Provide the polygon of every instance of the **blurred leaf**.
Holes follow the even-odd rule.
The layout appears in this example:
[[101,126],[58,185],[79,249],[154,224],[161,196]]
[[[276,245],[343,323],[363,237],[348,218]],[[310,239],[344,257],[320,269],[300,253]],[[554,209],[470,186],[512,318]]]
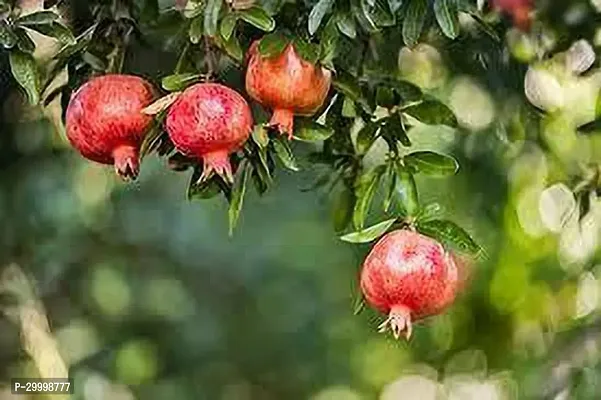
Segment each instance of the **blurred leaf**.
[[375,0],[370,13],[373,19],[377,26],[382,27],[388,27],[396,25],[396,20],[395,16],[391,11],[388,2],[384,0]]
[[186,2],[186,6],[183,10],[182,13],[185,18],[190,19],[196,18],[198,16],[202,14],[205,9],[203,6],[204,6],[205,2],[201,1],[188,1]]
[[279,159],[286,168],[293,171],[299,171],[299,169],[293,154],[289,146],[287,139],[282,137],[278,137],[272,141],[275,152]]
[[9,56],[11,71],[15,79],[18,83],[26,92],[30,104],[35,105],[39,104],[40,98],[41,78],[39,70],[35,60],[32,55],[27,53],[16,50],[11,51]]
[[232,236],[238,220],[243,204],[247,183],[252,171],[251,166],[247,160],[243,160],[238,169],[232,189],[230,203],[228,211],[229,227],[229,235]]
[[392,88],[382,86],[378,86],[376,90],[376,104],[382,107],[387,108],[392,108],[395,104],[395,98],[394,93]]
[[349,74],[341,70],[335,77],[332,83],[333,87],[339,92],[347,96],[362,107],[366,112],[371,113],[372,108],[367,100],[364,96],[361,88],[356,78]]
[[313,7],[309,15],[308,20],[308,29],[309,35],[313,36],[320,26],[323,20],[324,16],[330,12],[334,4],[334,0],[319,0]]
[[259,124],[254,127],[252,134],[252,138],[255,143],[261,148],[266,148],[268,145],[270,140],[268,134],[267,129],[263,124]]
[[422,208],[419,212],[417,218],[418,221],[425,221],[434,219],[439,217],[442,212],[442,206],[438,203],[430,203]]
[[390,144],[392,141],[397,140],[405,147],[411,147],[412,143],[407,135],[405,128],[402,123],[400,115],[396,113],[394,113],[384,120],[384,124],[382,128],[382,135],[387,141]]
[[490,26],[488,22],[484,21],[479,15],[474,12],[471,12],[470,14],[472,18],[476,21],[478,25],[482,30],[485,33],[496,42],[501,42],[501,39],[493,27]]
[[250,24],[265,32],[271,32],[275,27],[275,20],[265,12],[262,8],[257,6],[254,6],[248,9],[243,10],[238,13],[239,17]]
[[408,102],[413,102],[421,100],[423,96],[421,89],[415,85],[409,82],[400,80],[397,80],[391,85],[394,89],[399,95],[403,101]]
[[204,31],[207,36],[214,36],[217,32],[219,14],[221,10],[222,4],[222,0],[207,0],[204,12]]
[[288,39],[285,36],[278,32],[274,32],[263,37],[260,42],[258,48],[259,51],[262,56],[272,58],[270,57],[275,57],[281,54],[289,43]]
[[163,131],[162,127],[160,123],[155,122],[153,126],[145,136],[142,142],[140,149],[140,159],[142,160],[148,155],[152,152],[157,149],[160,142],[161,136],[168,134]]
[[403,21],[402,30],[403,41],[407,46],[412,47],[418,43],[425,24],[428,10],[426,0],[409,0],[409,4],[406,10]]
[[295,122],[296,126],[294,134],[294,138],[301,141],[312,142],[318,141],[322,141],[327,139],[334,134],[334,130],[330,128],[320,124],[310,119],[302,119]]
[[222,191],[218,182],[219,177],[215,175],[211,179],[206,179],[201,182],[198,181],[202,175],[202,167],[196,167],[192,175],[187,191],[187,196],[188,200],[205,199],[209,199],[214,197]]
[[28,53],[33,53],[35,50],[35,44],[26,31],[22,28],[17,28],[14,32],[17,37],[17,45],[19,49],[23,52]]
[[340,239],[347,242],[352,243],[367,243],[373,241],[381,236],[395,223],[397,219],[393,218],[356,232],[350,233],[341,237]]
[[357,153],[361,155],[366,154],[369,150],[378,137],[378,134],[380,130],[380,123],[378,122],[370,121],[358,132],[356,140],[356,145]]
[[355,197],[353,191],[349,189],[346,185],[340,185],[340,189],[334,192],[334,198],[332,202],[332,210],[331,208],[334,230],[338,233],[344,231],[349,224],[352,217],[355,203]]
[[204,17],[200,16],[195,17],[190,24],[188,33],[189,37],[191,43],[195,44],[199,43],[202,37],[203,33],[203,27]]
[[160,98],[148,106],[144,108],[141,112],[148,115],[155,115],[160,113],[164,111],[170,107],[177,99],[182,93],[178,91],[179,92],[174,92]]
[[397,163],[396,168],[396,173],[397,177],[396,182],[396,193],[399,195],[401,204],[408,216],[414,216],[420,211],[417,187],[412,173],[408,171],[401,165]]
[[356,201],[353,213],[353,224],[356,229],[363,229],[364,223],[374,196],[380,182],[381,178],[385,171],[385,166],[381,165],[371,170],[363,172],[357,179],[355,190]]
[[357,34],[357,30],[355,21],[350,14],[345,12],[346,13],[341,13],[337,15],[336,21],[336,25],[340,32],[351,39],[355,39]]
[[188,73],[182,73],[180,74],[174,74],[163,78],[161,82],[161,86],[168,91],[179,91],[184,89],[193,83],[197,82],[202,78],[202,74]]
[[451,39],[455,39],[459,34],[459,24],[457,6],[456,8],[455,0],[434,0],[434,11],[437,22],[444,34]]
[[18,39],[16,35],[11,28],[6,25],[3,21],[0,21],[0,44],[6,49],[12,48],[16,44]]
[[430,220],[417,223],[417,228],[420,232],[437,240],[442,243],[473,254],[479,253],[482,249],[470,236],[467,232],[453,222],[448,220]]
[[186,170],[198,163],[196,161],[190,158],[183,155],[182,153],[177,152],[170,156],[168,160],[168,168],[174,171],[181,172]]
[[354,16],[364,31],[368,33],[376,33],[379,29],[373,20],[368,10],[369,6],[366,0],[350,0],[351,4],[351,10]]
[[353,315],[359,315],[364,309],[366,304],[363,296],[360,292],[360,294],[356,296],[354,301],[353,308]]
[[52,37],[58,40],[62,43],[68,45],[72,45],[76,43],[75,38],[69,29],[65,26],[58,22],[52,22],[51,24],[35,25],[29,26],[27,27],[38,32],[46,36]]
[[222,36],[225,40],[229,40],[233,33],[237,22],[238,18],[237,14],[233,13],[229,13],[222,19],[220,27],[220,32]]
[[452,127],[457,127],[458,125],[457,120],[453,112],[443,103],[437,100],[427,100],[403,109],[403,112],[413,117],[423,123],[430,125],[444,125]]
[[19,17],[15,22],[16,25],[24,26],[28,26],[46,24],[50,24],[58,20],[59,16],[55,13],[51,11],[39,11]]
[[457,161],[453,158],[449,156],[429,151],[419,151],[405,155],[403,159],[406,165],[411,168],[415,172],[435,176],[446,176],[455,174],[459,168]]
[[578,127],[578,131],[585,134],[601,132],[601,119],[597,119],[597,120],[591,122],[580,126]]

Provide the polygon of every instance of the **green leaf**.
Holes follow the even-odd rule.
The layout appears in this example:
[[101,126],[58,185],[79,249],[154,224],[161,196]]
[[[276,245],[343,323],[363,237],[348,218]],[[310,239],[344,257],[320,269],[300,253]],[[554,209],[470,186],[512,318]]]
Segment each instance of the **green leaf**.
[[357,30],[355,21],[352,16],[348,13],[342,13],[337,16],[336,21],[336,25],[340,32],[351,39],[355,39],[357,34]]
[[388,186],[386,195],[383,202],[383,208],[384,212],[388,212],[393,202],[395,192],[397,183],[397,177],[396,172],[394,167],[394,163],[389,162],[387,166],[386,177],[388,181]]
[[0,43],[5,49],[9,49],[15,46],[17,42],[18,38],[12,29],[5,24],[4,22],[0,21]]
[[395,223],[397,219],[393,218],[356,232],[351,233],[343,236],[339,239],[351,243],[368,243],[380,237]]
[[379,122],[370,121],[358,132],[356,140],[356,149],[358,154],[362,155],[367,153],[371,147],[378,137],[379,132],[381,127]]
[[363,296],[361,292],[360,294],[356,296],[353,302],[353,315],[359,315],[364,309],[366,304],[364,296]]
[[40,98],[41,78],[39,70],[35,60],[31,54],[16,50],[10,51],[10,63],[11,71],[15,79],[26,92],[30,104],[35,105],[39,104]]
[[425,221],[434,219],[439,217],[442,212],[442,206],[438,203],[431,203],[423,207],[422,207],[417,216],[417,221]]
[[339,233],[345,230],[351,220],[355,203],[355,197],[353,191],[345,185],[340,185],[340,188],[333,193],[334,197],[332,201],[331,212],[333,224],[335,232]]
[[367,112],[371,114],[372,108],[366,98],[364,97],[363,92],[356,78],[349,74],[343,71],[340,71],[333,80],[332,84],[335,89],[339,92],[343,94],[351,99],[356,103],[360,105]]
[[204,12],[204,31],[207,36],[214,36],[217,32],[219,14],[221,10],[223,0],[207,0]]
[[251,166],[247,160],[243,160],[238,169],[232,189],[230,202],[228,211],[229,227],[229,235],[232,236],[238,221],[240,213],[242,208],[248,180],[251,175],[252,170]]
[[195,168],[194,172],[189,183],[187,191],[187,196],[188,200],[205,199],[209,199],[214,197],[221,192],[221,188],[218,181],[219,177],[214,176],[201,182],[199,180],[202,174],[202,168]]
[[164,90],[171,91],[179,91],[184,89],[193,83],[198,81],[202,78],[202,74],[188,73],[184,73],[180,74],[174,74],[166,77],[162,79],[161,84]]
[[23,52],[29,53],[33,53],[35,50],[35,44],[26,31],[22,28],[17,28],[14,32],[18,38],[17,45],[19,49]]
[[435,0],[433,5],[435,17],[441,29],[446,36],[451,39],[455,39],[459,34],[459,24],[457,6],[456,8],[455,0]]
[[15,22],[16,25],[24,26],[28,26],[44,24],[49,24],[58,20],[59,16],[55,13],[51,11],[41,11],[25,15],[17,19]]
[[53,22],[49,24],[36,25],[28,26],[28,28],[36,31],[46,36],[52,37],[58,40],[62,43],[68,45],[72,45],[76,43],[75,38],[70,30],[65,26],[58,22]]
[[334,130],[331,128],[317,123],[309,119],[302,119],[296,122],[296,128],[294,134],[294,138],[301,141],[311,142],[322,141],[327,139],[334,134]]
[[184,9],[182,13],[184,17],[188,19],[192,19],[202,14],[204,9],[203,4],[204,6],[204,2],[200,1],[188,1],[186,2],[186,6]]
[[383,0],[375,0],[373,7],[370,13],[373,19],[377,26],[382,27],[388,27],[396,25],[396,19],[394,14],[391,10],[387,1]]
[[402,32],[403,40],[406,45],[411,47],[415,46],[418,42],[425,24],[427,15],[427,0],[410,0],[409,4],[406,10],[402,28]]
[[234,31],[238,18],[237,14],[233,13],[228,13],[222,20],[220,26],[220,32],[222,37],[227,41],[232,35]]
[[357,179],[355,190],[356,201],[353,213],[353,223],[356,229],[363,229],[364,223],[374,196],[378,187],[381,178],[385,171],[385,166],[381,165],[371,170],[367,171],[360,175]]
[[267,58],[275,57],[281,54],[289,43],[289,41],[283,34],[276,32],[264,36],[259,43],[258,49],[260,54],[264,57],[269,57]]
[[239,12],[239,17],[246,22],[252,25],[265,32],[271,32],[275,27],[275,20],[264,10],[260,7],[254,6],[250,8]]
[[590,133],[594,133],[601,132],[601,119],[599,119],[580,126],[578,129],[579,132],[587,134]]
[[272,141],[275,152],[278,157],[284,166],[288,169],[292,171],[299,171],[299,168],[297,164],[291,149],[290,148],[287,139],[279,137]]
[[501,39],[493,27],[490,26],[488,22],[484,21],[479,15],[473,12],[469,14],[471,15],[471,17],[475,20],[482,30],[483,31],[496,42],[500,43]]
[[270,140],[267,132],[267,128],[262,124],[259,124],[254,127],[252,134],[252,138],[255,143],[262,149],[266,148],[268,145]]
[[383,86],[378,86],[376,90],[376,104],[382,107],[387,108],[391,108],[396,105],[394,93],[392,88],[387,87]]
[[379,29],[368,11],[369,5],[366,0],[351,0],[351,10],[354,16],[359,23],[363,30],[368,33],[376,33]]
[[244,57],[243,50],[238,39],[235,35],[231,35],[228,41],[221,40],[221,45],[227,54],[233,59],[239,62],[242,62]]
[[404,147],[410,147],[412,144],[408,136],[407,135],[406,130],[402,123],[400,115],[395,112],[386,119],[382,128],[382,136],[386,139],[389,144],[394,143],[397,139]]
[[202,37],[203,33],[203,27],[204,17],[200,16],[195,17],[190,24],[188,32],[189,38],[191,43],[195,44],[199,43]]
[[309,43],[305,41],[299,37],[295,37],[293,41],[294,48],[300,57],[307,61],[311,63],[316,63],[318,60],[321,52],[319,45],[313,44],[314,43]]
[[418,213],[420,208],[417,188],[413,174],[397,163],[396,172],[397,177],[396,182],[396,192],[400,198],[400,202],[408,216],[414,216]]
[[417,104],[406,108],[402,111],[425,124],[432,125],[444,125],[452,127],[457,127],[458,125],[457,120],[453,112],[443,103],[437,100],[427,100]]
[[482,248],[475,242],[467,232],[453,222],[448,220],[430,220],[417,223],[417,228],[420,232],[437,240],[446,245],[454,247],[462,251],[465,251],[474,254],[481,252]]
[[149,105],[142,109],[141,113],[148,115],[155,115],[160,113],[164,111],[170,107],[179,97],[181,94],[180,90],[169,94],[158,99]]
[[308,27],[309,35],[313,36],[320,26],[325,15],[330,13],[335,0],[319,0],[314,6],[311,11],[308,18]]
[[459,165],[453,157],[429,151],[421,151],[417,152],[414,152],[404,156],[404,163],[415,172],[433,176],[444,176],[453,175],[459,170]]

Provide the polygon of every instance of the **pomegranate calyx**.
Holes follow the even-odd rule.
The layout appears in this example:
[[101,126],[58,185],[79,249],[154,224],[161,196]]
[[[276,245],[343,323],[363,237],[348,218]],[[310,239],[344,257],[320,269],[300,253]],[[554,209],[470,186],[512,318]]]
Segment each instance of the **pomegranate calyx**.
[[114,166],[116,172],[123,180],[135,180],[138,176],[140,167],[138,151],[134,146],[128,145],[122,145],[115,148],[113,152]]
[[394,338],[398,340],[402,334],[406,340],[409,340],[412,334],[411,310],[403,305],[399,305],[392,307],[387,319],[383,323],[379,325],[378,330],[381,333],[386,332],[389,326],[390,327],[394,337]]
[[214,173],[221,177],[227,183],[232,183],[234,182],[231,164],[229,160],[229,154],[225,151],[217,151],[203,155],[203,172],[198,182],[203,182],[211,177]]
[[275,109],[269,123],[269,127],[276,129],[279,133],[287,135],[290,140],[293,138],[293,127],[294,115],[291,110],[283,109]]

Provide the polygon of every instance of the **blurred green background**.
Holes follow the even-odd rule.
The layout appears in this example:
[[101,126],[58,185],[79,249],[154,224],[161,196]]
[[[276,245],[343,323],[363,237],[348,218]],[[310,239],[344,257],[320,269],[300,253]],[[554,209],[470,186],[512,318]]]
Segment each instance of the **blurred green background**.
[[[172,172],[154,155],[145,160],[139,180],[123,185],[109,168],[86,162],[68,146],[55,111],[26,107],[7,69],[6,55],[2,54],[0,142],[0,266],[16,264],[34,281],[62,357],[75,381],[76,399],[345,400],[448,399],[467,400],[528,399],[601,399],[601,266],[598,262],[601,209],[593,190],[584,209],[573,189],[601,152],[600,136],[576,134],[576,126],[595,118],[596,95],[601,85],[595,70],[560,81],[567,104],[560,112],[541,116],[525,103],[521,82],[470,75],[453,63],[453,48],[442,59],[435,45],[401,50],[398,73],[445,100],[459,116],[460,130],[419,126],[408,132],[417,149],[440,150],[460,159],[459,175],[446,179],[418,178],[423,202],[438,201],[447,216],[467,229],[486,250],[486,256],[474,265],[470,282],[449,312],[418,324],[409,343],[376,332],[382,316],[368,309],[354,316],[357,274],[369,246],[349,245],[338,240],[330,221],[335,209],[327,195],[302,191],[318,174],[308,166],[296,174],[279,171],[274,188],[262,199],[251,190],[233,239],[227,235],[227,206],[222,198],[190,203],[184,197],[190,174]],[[22,348],[19,327],[7,312],[0,323],[0,399],[10,399],[9,378],[35,374],[30,356]],[[127,61],[127,70],[153,77],[169,75],[176,60],[172,53],[165,56],[156,49],[136,48]],[[513,45],[503,56],[529,57],[530,39],[512,30]],[[375,144],[366,160],[373,165],[383,161],[383,147]],[[576,40],[579,31],[573,23],[564,37]],[[595,31],[587,28],[587,36],[595,47]],[[15,306],[2,296],[4,310]],[[558,37],[556,50],[568,49]],[[301,155],[309,145],[295,144]],[[566,2],[577,8],[586,2]]]

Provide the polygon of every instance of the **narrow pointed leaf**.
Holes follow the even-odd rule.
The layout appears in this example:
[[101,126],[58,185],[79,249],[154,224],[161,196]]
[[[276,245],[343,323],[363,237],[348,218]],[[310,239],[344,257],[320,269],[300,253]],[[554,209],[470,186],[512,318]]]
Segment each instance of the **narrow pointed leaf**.
[[311,11],[308,18],[308,30],[310,35],[313,36],[320,26],[323,20],[324,16],[328,14],[331,10],[335,0],[319,0],[314,6]]
[[174,103],[181,94],[181,92],[177,91],[179,92],[174,92],[160,98],[148,106],[142,109],[142,113],[148,115],[154,115],[158,114],[167,109]]
[[356,229],[363,229],[364,223],[370,208],[374,196],[376,192],[382,176],[385,171],[385,166],[379,166],[371,170],[363,173],[357,180],[355,191],[356,201],[353,213],[353,223]]
[[300,171],[292,152],[286,139],[278,138],[272,141],[275,152],[279,159],[286,168],[292,171]]
[[380,132],[380,124],[377,122],[369,122],[358,132],[356,140],[356,145],[357,153],[362,155],[367,153],[371,147],[378,137],[378,133]]
[[415,172],[435,176],[446,176],[455,174],[459,170],[459,165],[455,159],[449,156],[429,151],[420,151],[411,153],[405,156],[404,159],[405,164]]
[[239,167],[232,190],[230,203],[228,211],[229,227],[229,234],[231,237],[237,224],[239,217],[242,208],[248,180],[251,175],[252,169],[247,160],[243,160]]
[[225,40],[229,40],[233,33],[237,22],[238,16],[234,13],[228,13],[222,20],[220,26],[220,32],[222,36]]
[[254,6],[250,8],[239,12],[239,17],[246,22],[252,25],[265,32],[271,32],[275,27],[275,20],[264,10],[260,7]]
[[380,237],[396,222],[396,218],[393,218],[356,232],[350,233],[341,237],[340,239],[347,242],[352,243],[368,243]]
[[30,104],[36,105],[40,102],[41,79],[40,71],[36,62],[32,55],[27,53],[16,50],[10,52],[9,60],[12,74],[17,82],[26,92]]
[[457,127],[458,125],[457,119],[451,109],[441,102],[437,100],[427,100],[404,109],[403,111],[407,114],[425,124],[432,125],[444,125],[452,127]]
[[396,168],[397,180],[396,193],[398,194],[400,202],[408,216],[413,216],[417,214],[419,210],[419,201],[417,187],[413,175],[403,167],[397,164]]
[[459,34],[459,24],[457,6],[456,8],[455,0],[435,0],[433,6],[436,19],[441,29],[446,36],[451,39],[455,39]]
[[206,35],[211,36],[215,36],[217,30],[219,14],[222,6],[223,0],[207,0],[204,12],[204,31]]
[[326,140],[334,134],[334,130],[331,128],[317,123],[309,119],[305,120],[301,120],[296,123],[296,128],[294,134],[294,138],[301,141],[311,142],[320,141]]
[[184,73],[180,74],[176,74],[170,75],[162,79],[161,84],[164,90],[171,91],[179,91],[184,89],[193,83],[198,81],[202,78],[202,74],[188,73]]
[[51,11],[40,11],[36,12],[22,16],[15,21],[15,24],[23,26],[27,26],[45,24],[49,24],[59,19],[59,16],[55,13]]
[[471,237],[468,233],[452,221],[446,220],[431,220],[418,223],[416,228],[422,233],[436,239],[444,244],[454,247],[462,251],[465,251],[474,254],[480,253],[482,249]]
[[427,0],[409,0],[409,4],[405,13],[402,29],[402,34],[404,42],[407,46],[413,47],[417,44],[422,33],[426,21],[427,13]]

